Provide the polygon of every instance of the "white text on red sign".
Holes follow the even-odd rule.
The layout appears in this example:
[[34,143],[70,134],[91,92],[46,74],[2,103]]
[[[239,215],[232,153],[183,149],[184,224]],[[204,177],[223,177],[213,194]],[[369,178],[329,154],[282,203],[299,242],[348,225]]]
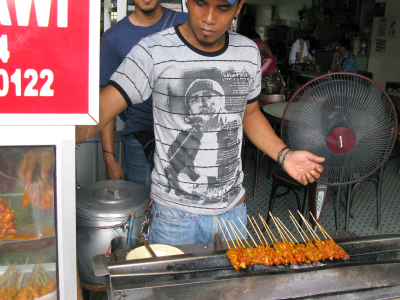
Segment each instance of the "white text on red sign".
[[[32,1],[34,2],[36,14],[37,25],[40,27],[48,27],[50,16],[50,9],[52,1],[48,0],[14,0],[15,5],[15,9],[17,21],[17,26],[28,26],[29,24],[32,5]],[[67,27],[68,23],[68,0],[57,0],[57,27]],[[15,24],[12,24],[8,5],[6,0],[0,0],[0,25],[7,26],[11,26]]]

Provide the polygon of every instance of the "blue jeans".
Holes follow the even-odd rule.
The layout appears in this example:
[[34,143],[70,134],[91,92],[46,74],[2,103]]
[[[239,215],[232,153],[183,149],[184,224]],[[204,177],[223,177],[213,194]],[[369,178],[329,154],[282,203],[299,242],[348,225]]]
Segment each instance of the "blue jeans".
[[[227,232],[222,219],[224,219],[225,223],[229,227],[227,220],[234,222],[242,234],[238,233],[240,239],[243,239],[242,235],[247,239],[247,233],[242,224],[238,221],[238,216],[246,227],[247,221],[247,209],[245,203],[239,205],[227,212],[223,214],[215,216],[194,214],[181,211],[164,206],[153,202],[152,207],[152,219],[149,240],[150,244],[182,245],[187,244],[209,243],[213,242],[214,234],[219,233],[223,241],[225,240],[218,223],[217,218],[221,224],[227,239],[230,240],[229,234]],[[231,237],[235,240],[234,236]]]
[[124,145],[122,164],[122,167],[124,172],[125,180],[134,182],[140,184],[144,186],[150,190],[151,186],[151,169],[150,165],[147,160],[144,153],[143,147],[139,141],[130,133],[126,138]]

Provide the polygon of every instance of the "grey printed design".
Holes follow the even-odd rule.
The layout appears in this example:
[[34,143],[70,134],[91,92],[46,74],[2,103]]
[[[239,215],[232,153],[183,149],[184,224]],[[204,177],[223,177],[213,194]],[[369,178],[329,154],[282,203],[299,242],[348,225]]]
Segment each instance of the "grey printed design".
[[[170,117],[175,119],[168,124],[185,124],[180,128],[173,128],[177,133],[174,139],[170,144],[167,155],[169,162],[164,169],[168,182],[167,193],[175,193],[181,202],[203,205],[214,203],[228,202],[238,196],[241,190],[240,174],[241,170],[240,155],[240,148],[242,137],[242,116],[246,104],[243,95],[248,93],[250,77],[247,72],[228,71],[223,73],[219,69],[186,72],[180,76],[181,80],[173,81],[176,87],[170,85],[169,90],[168,108],[171,113]],[[180,93],[178,86],[185,88]]]

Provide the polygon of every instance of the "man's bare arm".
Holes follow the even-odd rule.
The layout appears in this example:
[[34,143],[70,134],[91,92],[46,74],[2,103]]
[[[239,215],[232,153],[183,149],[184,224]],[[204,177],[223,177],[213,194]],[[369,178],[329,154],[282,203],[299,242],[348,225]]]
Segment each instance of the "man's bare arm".
[[[100,131],[100,135],[103,152],[103,160],[105,164],[106,170],[106,178],[109,180],[124,180],[124,173],[121,166],[117,160],[115,155],[114,148],[114,136],[115,120],[114,118]],[[100,87],[100,92],[106,88],[104,87]]]
[[96,125],[76,125],[76,142],[80,142],[85,140],[93,136],[97,133],[101,131],[106,125],[120,113],[127,108],[127,104],[125,100],[118,90],[111,86],[107,86],[100,94],[99,113],[99,123]]

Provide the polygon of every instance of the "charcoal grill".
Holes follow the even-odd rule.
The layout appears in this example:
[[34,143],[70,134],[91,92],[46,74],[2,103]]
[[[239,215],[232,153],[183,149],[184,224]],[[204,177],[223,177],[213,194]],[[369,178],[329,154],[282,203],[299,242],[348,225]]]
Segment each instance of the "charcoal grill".
[[396,299],[400,297],[400,235],[387,235],[360,237],[345,231],[333,231],[329,233],[334,239],[351,257],[349,261],[325,261],[310,265],[292,266],[274,266],[254,265],[236,272],[231,265],[225,250],[214,250],[213,244],[203,244],[179,246],[186,254],[177,256],[163,257],[126,261],[126,251],[116,251],[111,260],[102,255],[94,256],[93,261],[95,275],[106,276],[108,299],[204,299],[327,299],[331,297],[335,299]]

